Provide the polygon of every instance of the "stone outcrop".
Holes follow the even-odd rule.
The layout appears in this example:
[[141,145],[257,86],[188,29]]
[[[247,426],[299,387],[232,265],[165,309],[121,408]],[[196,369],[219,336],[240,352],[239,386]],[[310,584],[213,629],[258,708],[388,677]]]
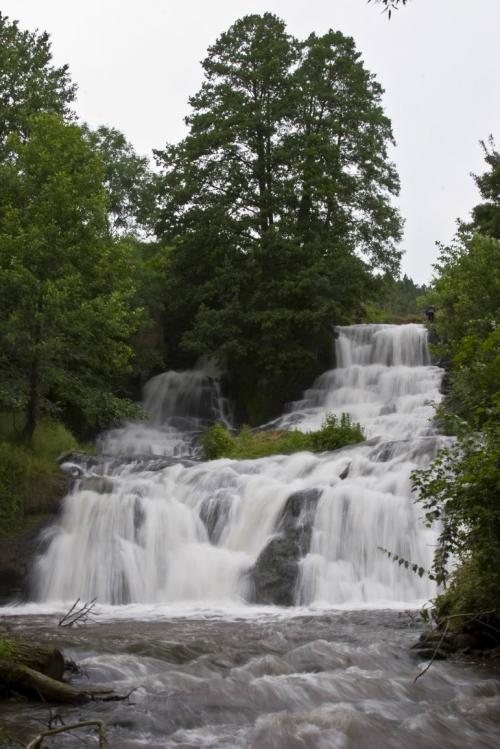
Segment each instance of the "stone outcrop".
[[285,504],[277,525],[276,533],[261,553],[252,569],[248,572],[251,584],[251,601],[255,603],[291,606],[295,604],[295,595],[299,572],[299,560],[309,551],[315,511],[321,492],[319,488],[293,493]]

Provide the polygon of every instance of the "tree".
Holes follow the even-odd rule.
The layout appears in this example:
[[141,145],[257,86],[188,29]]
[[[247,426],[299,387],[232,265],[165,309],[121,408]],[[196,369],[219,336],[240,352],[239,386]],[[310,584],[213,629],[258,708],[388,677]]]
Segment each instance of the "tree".
[[481,175],[473,175],[484,202],[473,208],[472,215],[472,222],[469,226],[471,230],[500,239],[500,153],[496,148],[491,134],[487,142],[480,141],[489,170]]
[[57,115],[39,114],[27,120],[27,136],[11,135],[6,145],[8,157],[0,166],[0,178],[3,188],[0,199],[0,330],[2,397],[4,407],[24,410],[27,414],[25,434],[30,438],[41,413],[73,414],[81,432],[102,427],[122,414],[126,405],[112,393],[119,373],[127,371],[132,352],[128,340],[137,326],[139,311],[128,307],[134,295],[129,258],[121,245],[112,241],[107,231],[103,164],[77,125],[64,123]]
[[[216,41],[203,63],[205,79],[199,92],[190,99],[189,134],[182,142],[156,153],[163,173],[158,181],[158,216],[156,231],[160,240],[172,246],[166,290],[166,319],[171,323],[167,341],[175,361],[208,353],[225,359],[238,383],[253,421],[280,409],[283,400],[295,395],[325,363],[332,323],[348,321],[358,307],[372,267],[395,272],[400,258],[393,242],[399,238],[400,222],[390,198],[398,192],[397,176],[387,157],[387,146],[392,140],[391,126],[380,105],[382,90],[363,65],[351,39],[334,32],[300,42],[290,36],[280,18],[269,13],[243,17]],[[270,401],[256,406],[255,398],[266,400]]]
[[91,146],[98,152],[104,167],[104,184],[108,197],[108,221],[110,233],[117,234],[138,235],[146,221],[145,217],[151,210],[152,193],[151,188],[152,177],[147,158],[138,156],[123,134],[118,129],[101,126],[94,131],[85,127]]
[[70,80],[67,66],[57,67],[52,65],[52,60],[49,37],[47,33],[32,32],[20,30],[17,21],[12,21],[0,12],[0,159],[3,155],[7,138],[12,133],[17,133],[22,136],[26,136],[30,117],[38,112],[52,112],[66,118],[71,115],[70,106],[75,97],[76,87]]
[[[449,247],[442,248],[429,296],[437,309],[435,328],[439,338],[439,353],[451,364],[450,380],[439,416],[457,438],[453,445],[440,453],[429,469],[415,473],[414,483],[426,513],[427,522],[439,521],[441,530],[434,561],[434,569],[437,579],[448,584],[448,589],[436,599],[435,619],[450,617],[454,628],[472,630],[477,638],[479,647],[489,647],[499,642],[500,606],[500,583],[498,551],[500,547],[500,428],[500,242],[496,235],[500,205],[498,187],[498,156],[490,139],[490,148],[484,147],[489,170],[475,178],[485,202],[473,208],[473,222],[461,225],[455,242]],[[459,563],[450,569],[447,563],[451,556]]]

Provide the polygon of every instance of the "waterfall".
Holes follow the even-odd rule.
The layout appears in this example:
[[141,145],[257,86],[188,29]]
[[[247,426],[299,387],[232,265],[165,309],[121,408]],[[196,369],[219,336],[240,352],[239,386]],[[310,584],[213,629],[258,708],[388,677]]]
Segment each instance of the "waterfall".
[[147,422],[129,423],[123,428],[110,430],[99,441],[99,451],[105,454],[119,456],[141,455],[186,456],[192,454],[194,443],[199,436],[211,423],[220,422],[229,425],[233,419],[228,399],[223,396],[221,386],[221,373],[211,360],[201,358],[193,370],[183,371],[168,371],[154,377],[146,384],[144,391],[143,408],[149,418]]
[[[337,328],[336,368],[322,375],[277,423],[283,428],[317,429],[328,412],[348,413],[363,425],[369,441],[331,453],[303,453],[242,461],[193,462],[189,457],[192,434],[219,414],[227,413],[216,378],[201,368],[191,373],[167,373],[152,380],[146,387],[145,406],[152,416],[148,425],[129,424],[106,435],[101,444],[103,457],[95,460],[65,500],[59,522],[50,530],[46,549],[34,569],[38,600],[97,599],[103,603],[243,602],[350,605],[412,604],[433,594],[432,583],[391,562],[377,547],[386,548],[425,567],[430,567],[435,533],[423,527],[411,494],[410,474],[415,468],[429,465],[440,439],[432,426],[433,404],[440,400],[441,370],[429,364],[425,329],[418,325],[360,325]],[[121,461],[108,455],[128,455]]]

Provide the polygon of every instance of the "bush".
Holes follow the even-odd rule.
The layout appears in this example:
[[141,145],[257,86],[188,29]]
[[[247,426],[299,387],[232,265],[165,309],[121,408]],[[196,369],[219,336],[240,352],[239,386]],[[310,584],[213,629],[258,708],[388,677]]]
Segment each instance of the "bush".
[[491,633],[497,629],[496,639],[500,641],[500,488],[500,426],[497,420],[484,426],[484,432],[462,435],[451,448],[441,451],[429,469],[415,472],[412,477],[415,488],[419,490],[418,500],[424,507],[427,526],[439,521],[440,532],[432,569],[435,579],[446,589],[435,601],[434,618],[439,621],[449,617],[454,629],[469,628],[473,625],[478,631],[485,627]]
[[78,449],[78,443],[72,433],[61,423],[47,419],[43,419],[38,423],[33,436],[33,452],[36,457],[51,463],[64,451]]
[[364,441],[364,434],[359,424],[351,422],[349,415],[344,414],[339,418],[333,414],[328,414],[325,419],[320,430],[307,433],[296,430],[273,430],[253,432],[247,427],[243,428],[239,435],[233,436],[226,427],[218,423],[208,429],[203,438],[203,454],[206,460],[221,458],[246,459],[254,459],[273,455],[288,454],[303,451],[329,451],[338,449],[347,445]]
[[332,451],[353,443],[360,442],[365,439],[361,426],[357,423],[353,423],[349,414],[342,413],[340,419],[334,414],[331,413],[326,416],[324,421],[320,430],[311,433],[307,435],[310,439],[311,449],[315,451]]
[[221,424],[215,424],[206,431],[203,438],[203,452],[205,459],[210,460],[225,457],[232,457],[236,446],[235,440],[229,432],[226,427]]

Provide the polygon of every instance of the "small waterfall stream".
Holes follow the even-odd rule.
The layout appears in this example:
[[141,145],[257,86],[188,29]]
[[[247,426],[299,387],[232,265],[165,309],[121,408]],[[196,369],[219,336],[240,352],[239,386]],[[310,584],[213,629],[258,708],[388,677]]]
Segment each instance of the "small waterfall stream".
[[[336,344],[337,368],[323,374],[278,423],[283,428],[317,429],[328,412],[348,412],[365,427],[368,442],[332,453],[304,453],[245,461],[192,462],[192,436],[213,419],[228,419],[216,375],[203,369],[187,373],[164,373],[146,386],[145,407],[153,415],[149,424],[131,424],[105,435],[101,443],[102,456],[86,471],[106,478],[99,484],[84,477],[66,498],[60,520],[51,530],[47,549],[35,568],[37,600],[49,601],[97,598],[102,604],[186,602],[215,603],[250,601],[280,603],[266,577],[291,566],[289,602],[298,604],[365,605],[410,604],[432,595],[431,583],[392,563],[377,547],[387,548],[428,568],[431,562],[433,533],[423,528],[411,497],[410,472],[432,460],[438,440],[431,423],[433,404],[440,399],[441,370],[430,365],[423,326],[359,325],[339,328]],[[293,534],[293,560],[276,561],[273,550],[279,546],[280,557]],[[167,456],[160,464],[155,456]]]

